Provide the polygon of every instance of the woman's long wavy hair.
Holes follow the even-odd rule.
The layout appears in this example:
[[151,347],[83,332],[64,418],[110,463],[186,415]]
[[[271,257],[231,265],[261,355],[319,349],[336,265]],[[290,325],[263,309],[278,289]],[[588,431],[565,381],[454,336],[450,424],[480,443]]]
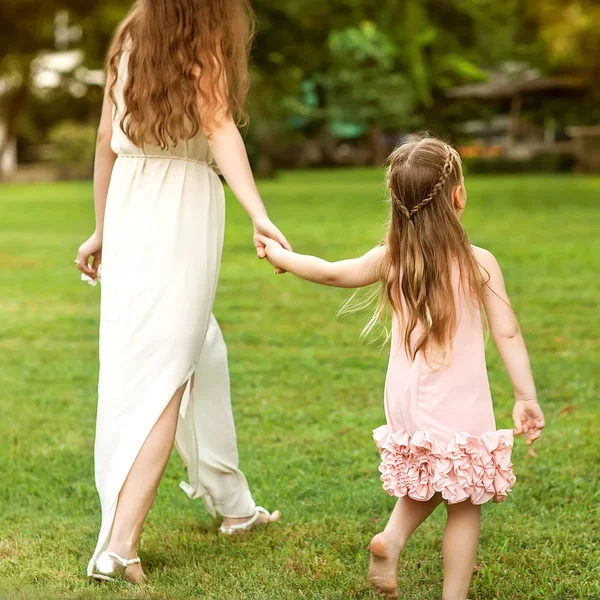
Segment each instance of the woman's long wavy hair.
[[114,92],[123,53],[128,53],[128,78],[124,88],[124,113],[121,120],[121,127],[131,141],[140,148],[149,143],[165,149],[194,136],[202,129],[208,130],[220,118],[232,115],[239,122],[246,122],[244,107],[248,88],[248,66],[250,45],[254,31],[254,19],[248,0],[137,0],[126,18],[118,29],[108,54],[107,66],[110,98],[115,101]]
[[[390,156],[387,177],[391,203],[390,220],[384,243],[387,249],[381,270],[382,285],[379,303],[371,325],[384,316],[390,307],[402,325],[403,344],[409,357],[414,360],[420,350],[426,355],[429,350],[436,349],[436,356],[445,356],[452,343],[458,320],[452,281],[454,268],[459,268],[461,286],[471,298],[482,304],[485,283],[466,233],[454,208],[453,191],[457,185],[463,185],[461,161],[457,152],[446,143],[431,137],[413,137],[398,147]],[[420,334],[415,343],[413,334],[420,326]]]

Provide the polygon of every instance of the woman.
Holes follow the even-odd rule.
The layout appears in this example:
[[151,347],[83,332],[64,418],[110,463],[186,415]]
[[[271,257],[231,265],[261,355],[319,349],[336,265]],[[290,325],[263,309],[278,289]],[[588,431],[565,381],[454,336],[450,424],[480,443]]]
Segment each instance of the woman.
[[77,268],[86,276],[97,280],[102,259],[99,398],[95,454],[96,481],[102,505],[102,524],[97,546],[88,568],[88,575],[99,580],[122,578],[135,583],[145,579],[137,553],[137,542],[175,441],[188,470],[190,483],[181,485],[191,498],[203,498],[210,513],[223,515],[222,533],[230,533],[275,521],[280,517],[255,505],[243,474],[238,469],[235,429],[231,412],[226,348],[217,323],[211,313],[217,284],[224,228],[224,191],[216,171],[217,166],[253,222],[254,240],[259,258],[266,256],[259,235],[274,239],[289,247],[282,233],[271,223],[257,189],[235,120],[242,117],[248,79],[248,51],[252,28],[251,12],[246,0],[137,0],[115,37],[107,61],[108,82],[98,137],[94,182],[96,232],[78,249]]

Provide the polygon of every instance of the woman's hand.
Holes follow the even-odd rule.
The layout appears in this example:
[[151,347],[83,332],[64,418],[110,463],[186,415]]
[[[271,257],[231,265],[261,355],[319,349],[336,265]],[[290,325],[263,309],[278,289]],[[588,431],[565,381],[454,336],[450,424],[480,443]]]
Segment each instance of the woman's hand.
[[256,248],[258,258],[263,260],[266,256],[266,249],[265,238],[278,242],[280,246],[288,250],[292,251],[292,248],[285,237],[277,227],[272,223],[268,217],[253,218],[254,234],[254,244]]
[[259,243],[263,246],[263,250],[267,259],[276,270],[276,274],[281,274],[285,272],[282,268],[280,262],[282,255],[285,251],[285,250],[280,242],[264,236],[259,236]]
[[517,435],[528,434],[527,445],[531,445],[535,441],[541,436],[542,430],[545,426],[545,421],[543,413],[540,406],[536,400],[528,399],[521,399],[516,401],[513,413],[513,418],[515,426],[515,432]]
[[[102,256],[102,236],[97,233],[95,233],[80,246],[75,264],[80,272],[96,280],[98,276],[98,269],[100,265]],[[92,265],[89,264],[90,258],[92,258]]]

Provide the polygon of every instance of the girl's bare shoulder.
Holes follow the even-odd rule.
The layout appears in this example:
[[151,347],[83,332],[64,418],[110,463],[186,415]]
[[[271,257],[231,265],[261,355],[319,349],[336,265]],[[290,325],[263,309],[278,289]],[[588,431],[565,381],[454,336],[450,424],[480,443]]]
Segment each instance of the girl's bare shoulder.
[[493,267],[497,265],[497,261],[494,255],[489,251],[483,248],[477,246],[471,245],[472,250],[475,257],[478,263],[484,267],[488,267],[489,266]]

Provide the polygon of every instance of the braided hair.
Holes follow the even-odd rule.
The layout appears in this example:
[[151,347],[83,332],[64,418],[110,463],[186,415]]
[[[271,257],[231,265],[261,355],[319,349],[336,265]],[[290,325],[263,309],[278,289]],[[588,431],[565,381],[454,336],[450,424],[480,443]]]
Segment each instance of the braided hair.
[[428,196],[427,196],[409,211],[409,219],[412,219],[416,213],[433,201],[444,186],[452,169],[453,163],[453,156],[450,148],[446,146],[447,154],[439,179]]
[[444,142],[432,137],[409,138],[394,151],[388,161],[387,182],[391,200],[390,220],[384,243],[386,252],[381,269],[382,288],[378,307],[364,333],[368,332],[376,321],[384,316],[389,307],[397,320],[406,354],[413,360],[420,351],[429,359],[431,353],[437,363],[451,346],[457,324],[457,310],[454,302],[457,265],[461,286],[480,303],[483,298],[483,279],[467,236],[453,202],[454,189],[463,184],[460,158],[455,150]]
[[[406,206],[405,201],[394,192],[394,187],[390,184],[390,189],[392,197],[395,202],[397,210],[410,222],[418,212],[433,201],[444,187],[454,166],[454,155],[452,149],[447,145],[439,142],[445,146],[445,159],[438,179],[429,193],[415,205],[410,208]],[[407,156],[406,163],[409,163],[412,153]],[[390,183],[389,179],[391,174],[391,168],[388,172],[388,183]],[[424,138],[424,140],[428,140],[432,138]]]

